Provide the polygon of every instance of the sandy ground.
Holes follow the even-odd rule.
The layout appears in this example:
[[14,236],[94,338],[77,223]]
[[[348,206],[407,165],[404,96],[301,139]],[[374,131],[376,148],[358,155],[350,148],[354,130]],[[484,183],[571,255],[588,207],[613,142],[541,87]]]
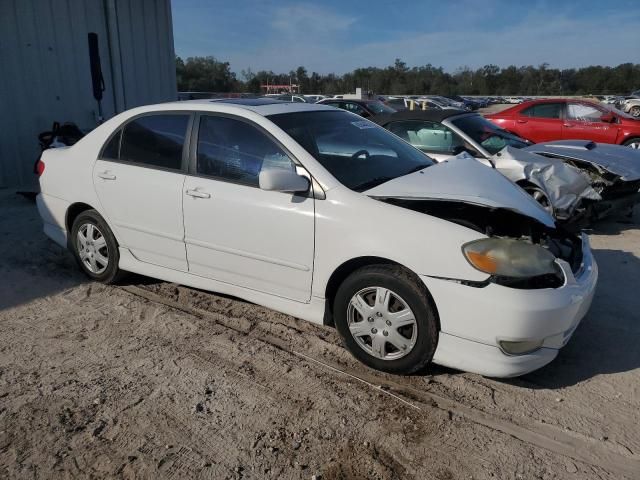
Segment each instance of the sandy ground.
[[0,190],[0,478],[245,478],[370,479],[640,479],[640,296],[637,291],[640,268],[640,214],[628,222],[608,222],[591,234],[602,277],[592,309],[558,359],[538,372],[514,380],[500,381],[436,367],[413,377],[394,377],[368,370],[349,357],[332,328],[316,326],[239,300],[135,276],[113,288],[90,282],[76,268],[70,255],[44,237],[34,204],[8,190]]

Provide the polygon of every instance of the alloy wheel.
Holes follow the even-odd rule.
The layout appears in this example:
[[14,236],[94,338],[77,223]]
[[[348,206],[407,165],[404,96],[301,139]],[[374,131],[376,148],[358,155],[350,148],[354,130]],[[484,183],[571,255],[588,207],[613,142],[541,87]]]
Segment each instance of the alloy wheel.
[[411,352],[416,343],[418,332],[418,326],[414,313],[405,301],[396,293],[386,288],[380,287],[368,287],[357,292],[351,299],[347,308],[347,316],[349,331],[359,347],[374,357],[383,360],[396,360],[405,356]]
[[77,242],[76,246],[78,254],[83,265],[93,274],[98,275],[102,273],[107,269],[109,262],[109,254],[105,237],[97,226],[91,223],[85,223],[80,226],[77,235]]

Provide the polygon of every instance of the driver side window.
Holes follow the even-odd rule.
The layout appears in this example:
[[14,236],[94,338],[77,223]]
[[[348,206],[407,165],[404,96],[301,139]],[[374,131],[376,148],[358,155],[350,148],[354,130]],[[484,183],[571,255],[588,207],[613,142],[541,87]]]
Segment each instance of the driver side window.
[[569,103],[567,106],[567,115],[568,119],[572,120],[588,122],[600,122],[601,117],[606,112],[603,112],[593,106],[584,104],[576,103]]
[[455,154],[464,146],[464,140],[447,127],[436,122],[422,121],[412,121],[400,121],[389,124],[386,128],[415,147],[425,152]]
[[202,115],[200,119],[197,147],[197,163],[196,170],[198,174],[255,187],[259,187],[259,173],[264,168],[281,168],[291,170],[295,169],[294,163],[290,158],[271,138],[254,126],[246,122],[227,117],[208,115]]
[[360,105],[350,102],[346,102],[343,108],[346,110],[359,115],[363,115],[366,111]]

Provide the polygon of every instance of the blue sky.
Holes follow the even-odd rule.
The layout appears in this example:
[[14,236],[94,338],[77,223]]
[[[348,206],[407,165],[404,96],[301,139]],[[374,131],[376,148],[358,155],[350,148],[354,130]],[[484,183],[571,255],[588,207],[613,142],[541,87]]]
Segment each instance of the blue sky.
[[501,66],[549,63],[553,67],[563,68],[590,65],[615,65],[627,62],[640,63],[640,0],[370,0],[366,1],[328,0],[311,2],[240,0],[171,0],[176,54],[182,57],[212,55],[220,60],[229,61],[234,72],[249,68],[255,71],[265,69],[284,73],[302,64],[308,71],[344,73],[358,67],[387,66],[399,57],[411,66],[430,63],[451,72],[462,65],[474,68],[491,63]]

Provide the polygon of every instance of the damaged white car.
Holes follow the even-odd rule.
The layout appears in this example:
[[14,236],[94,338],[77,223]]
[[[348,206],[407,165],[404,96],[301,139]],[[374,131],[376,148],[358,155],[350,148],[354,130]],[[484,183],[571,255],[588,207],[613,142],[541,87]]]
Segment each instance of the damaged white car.
[[411,111],[376,117],[374,121],[439,161],[461,154],[472,156],[484,164],[495,168],[530,194],[558,220],[566,224],[570,223],[581,224],[585,221],[598,219],[614,211],[628,212],[638,200],[638,191],[640,187],[640,153],[627,148],[578,140],[533,144],[498,127],[478,114],[459,111]]
[[437,163],[391,133],[353,114],[318,104],[284,103],[263,98],[171,103],[137,108],[112,118],[71,147],[46,150],[38,164],[41,189],[37,202],[46,235],[72,251],[81,269],[95,281],[114,282],[126,271],[236,296],[318,324],[335,324],[351,354],[373,368],[403,374],[418,371],[430,362],[491,376],[506,377],[527,373],[552,361],[570,337],[589,308],[599,275],[587,238],[565,233],[536,201],[500,174],[467,157]]

